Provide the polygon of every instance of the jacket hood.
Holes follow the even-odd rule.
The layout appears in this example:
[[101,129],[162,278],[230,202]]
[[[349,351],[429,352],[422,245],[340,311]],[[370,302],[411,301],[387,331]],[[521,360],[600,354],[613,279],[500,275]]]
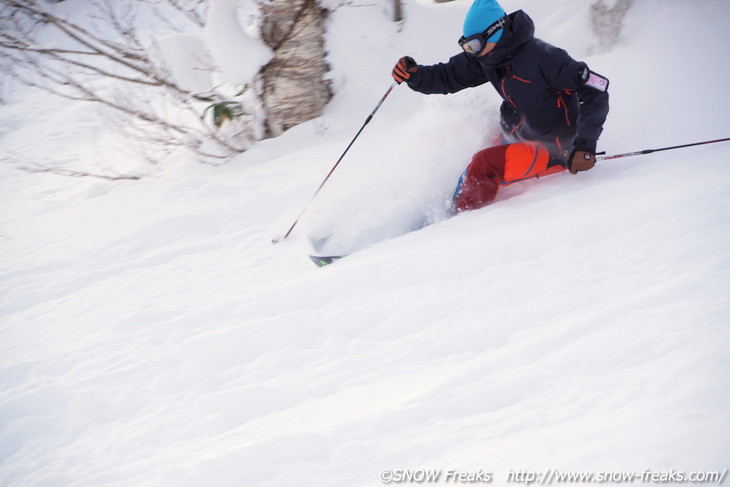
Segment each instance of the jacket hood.
[[488,54],[479,59],[485,65],[491,67],[495,67],[503,64],[526,43],[534,38],[535,26],[531,18],[523,10],[519,10],[508,15],[506,24],[503,28],[503,34],[496,47]]

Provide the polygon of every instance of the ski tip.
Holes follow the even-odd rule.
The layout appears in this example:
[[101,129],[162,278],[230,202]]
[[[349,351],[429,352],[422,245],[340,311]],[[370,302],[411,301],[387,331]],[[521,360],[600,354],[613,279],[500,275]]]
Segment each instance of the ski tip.
[[323,267],[331,264],[336,261],[346,257],[346,255],[332,256],[318,256],[310,255],[309,258],[319,267]]

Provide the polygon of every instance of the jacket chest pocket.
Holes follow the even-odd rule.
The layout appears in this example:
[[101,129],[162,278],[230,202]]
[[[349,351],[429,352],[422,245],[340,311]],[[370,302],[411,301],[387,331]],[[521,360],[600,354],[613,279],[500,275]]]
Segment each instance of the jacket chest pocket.
[[530,94],[534,89],[531,81],[517,75],[508,71],[501,81],[501,91],[504,99],[509,102],[516,108],[519,104],[529,100],[530,98]]

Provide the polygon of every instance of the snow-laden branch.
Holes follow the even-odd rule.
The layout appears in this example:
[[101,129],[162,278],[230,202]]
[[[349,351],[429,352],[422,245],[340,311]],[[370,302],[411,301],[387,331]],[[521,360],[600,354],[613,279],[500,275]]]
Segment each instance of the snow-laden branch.
[[[86,0],[91,13],[71,18],[61,15],[62,7],[50,6],[38,0],[0,0],[0,73],[15,81],[68,99],[97,103],[143,125],[135,135],[154,146],[187,147],[203,157],[221,158],[246,150],[254,140],[243,134],[252,134],[251,130],[240,130],[231,138],[199,117],[211,103],[225,102],[231,96],[215,90],[212,78],[216,66],[206,61],[210,53],[201,51],[198,66],[191,71],[211,81],[192,87],[184,85],[185,77],[176,77],[174,56],[179,47],[173,46],[172,59],[162,51],[153,34],[143,40],[137,20],[141,11],[148,13],[153,10],[159,17],[176,16],[194,23],[193,31],[204,25],[202,14],[207,8],[207,0],[192,0],[172,2],[172,7],[147,0]],[[244,109],[242,121],[251,118]],[[118,125],[128,128],[130,121]],[[250,80],[241,79],[242,85]]]

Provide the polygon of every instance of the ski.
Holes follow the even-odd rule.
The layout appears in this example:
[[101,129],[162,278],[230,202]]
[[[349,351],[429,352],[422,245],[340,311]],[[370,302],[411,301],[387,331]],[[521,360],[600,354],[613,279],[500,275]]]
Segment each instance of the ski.
[[334,262],[347,256],[346,255],[326,256],[319,256],[309,255],[309,258],[319,267],[323,267],[333,263]]

